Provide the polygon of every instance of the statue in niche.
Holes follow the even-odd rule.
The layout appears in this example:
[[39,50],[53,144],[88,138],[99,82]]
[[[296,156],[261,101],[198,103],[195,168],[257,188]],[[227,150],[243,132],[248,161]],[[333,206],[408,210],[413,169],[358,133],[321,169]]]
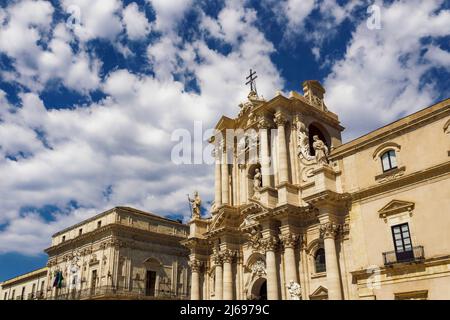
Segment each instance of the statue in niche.
[[315,155],[316,161],[319,164],[328,164],[328,158],[329,152],[328,148],[323,141],[319,139],[318,135],[314,135],[313,138],[313,147],[315,151]]
[[257,168],[256,167],[255,172],[253,179],[254,198],[257,199],[259,199],[259,194],[262,184],[262,175],[259,168]]
[[262,176],[259,169],[257,168],[255,169],[254,182],[254,189],[259,191],[262,185]]
[[194,193],[194,199],[190,199],[188,194],[188,199],[191,205],[192,214],[192,218],[200,218],[201,214],[201,199],[197,190]]
[[80,268],[80,262],[79,264],[80,259],[80,255],[77,251],[73,256],[71,261],[69,263],[69,260],[67,266],[68,282],[67,280],[69,290],[79,289],[80,279],[80,274],[79,276]]
[[309,143],[308,135],[304,124],[298,121],[297,125],[298,129],[297,130],[298,146],[299,152],[298,150],[298,155],[308,161],[310,161],[314,160],[314,156],[310,155],[309,150],[310,150]]
[[301,288],[300,284],[297,283],[292,280],[291,279],[289,285],[287,285],[287,288],[289,292],[292,301],[293,300],[300,300],[301,296]]

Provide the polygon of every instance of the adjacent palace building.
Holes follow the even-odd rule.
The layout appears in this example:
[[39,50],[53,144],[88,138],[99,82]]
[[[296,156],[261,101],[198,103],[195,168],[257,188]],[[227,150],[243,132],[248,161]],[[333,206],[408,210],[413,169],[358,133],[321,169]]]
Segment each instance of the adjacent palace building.
[[187,238],[189,228],[182,223],[128,207],[116,207],[57,233],[52,236],[52,246],[45,250],[49,257],[46,267],[1,283],[0,299],[156,299],[189,298],[189,281],[188,250],[180,245],[180,240]]
[[202,217],[195,210],[188,226],[156,215],[125,207],[117,207],[55,234],[50,248],[46,249],[49,259],[46,267],[1,283],[0,299],[136,299],[141,298],[216,299],[312,299],[450,299],[450,98],[394,122],[347,143],[341,143],[342,127],[336,114],[328,110],[324,102],[324,90],[318,81],[306,81],[303,85],[303,95],[292,91],[287,98],[280,93],[267,102],[252,89],[236,118],[221,117],[210,141],[214,146],[215,163],[215,198],[210,217]]

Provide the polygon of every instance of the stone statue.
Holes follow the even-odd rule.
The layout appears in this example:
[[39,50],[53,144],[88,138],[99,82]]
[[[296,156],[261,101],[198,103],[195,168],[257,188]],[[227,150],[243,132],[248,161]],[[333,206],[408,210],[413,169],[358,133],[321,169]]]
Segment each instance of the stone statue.
[[196,190],[194,193],[194,199],[190,199],[188,195],[188,199],[189,201],[192,205],[192,218],[200,218],[201,206],[201,199],[198,192]]
[[260,196],[260,191],[262,184],[262,175],[259,169],[257,168],[256,167],[255,172],[253,179],[253,185],[254,193],[253,198],[257,200],[259,200]]
[[66,274],[68,275],[68,280],[67,282],[69,290],[79,289],[80,285],[80,276],[79,274],[80,270],[80,266],[79,262],[80,258],[80,254],[78,252],[73,255],[71,262],[68,261]]
[[298,154],[299,156],[307,161],[311,161],[314,160],[314,157],[310,155],[310,151],[308,135],[304,124],[298,121],[297,125],[298,129],[297,130],[297,136]]
[[287,285],[287,288],[289,292],[292,301],[293,300],[300,300],[301,298],[301,288],[300,284],[297,283],[292,280],[291,279],[289,285]]
[[329,152],[328,148],[323,141],[319,139],[318,135],[314,135],[313,138],[313,147],[315,151],[315,155],[316,161],[319,164],[328,164],[328,156]]
[[255,170],[254,179],[253,177],[254,183],[254,188],[255,192],[257,190],[259,191],[262,185],[262,176],[260,171],[257,167]]

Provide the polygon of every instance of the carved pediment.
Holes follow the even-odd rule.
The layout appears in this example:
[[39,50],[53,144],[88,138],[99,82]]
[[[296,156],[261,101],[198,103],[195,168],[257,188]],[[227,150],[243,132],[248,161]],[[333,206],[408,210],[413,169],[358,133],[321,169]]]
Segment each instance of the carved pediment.
[[327,299],[328,297],[328,291],[325,287],[321,286],[320,286],[310,295],[310,299],[312,300]]
[[399,200],[392,200],[386,205],[381,209],[378,211],[380,219],[381,218],[385,218],[388,216],[403,212],[411,212],[414,208],[415,204],[411,202]]

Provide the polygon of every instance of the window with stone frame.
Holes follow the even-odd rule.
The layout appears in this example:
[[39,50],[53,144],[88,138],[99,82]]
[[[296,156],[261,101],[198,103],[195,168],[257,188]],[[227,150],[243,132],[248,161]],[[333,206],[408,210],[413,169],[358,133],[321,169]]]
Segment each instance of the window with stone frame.
[[395,150],[391,149],[382,154],[381,157],[381,161],[383,172],[384,172],[397,168],[397,161],[396,154]]
[[316,273],[321,273],[326,272],[326,271],[325,252],[323,248],[319,248],[316,252],[314,256],[314,260],[315,270]]

